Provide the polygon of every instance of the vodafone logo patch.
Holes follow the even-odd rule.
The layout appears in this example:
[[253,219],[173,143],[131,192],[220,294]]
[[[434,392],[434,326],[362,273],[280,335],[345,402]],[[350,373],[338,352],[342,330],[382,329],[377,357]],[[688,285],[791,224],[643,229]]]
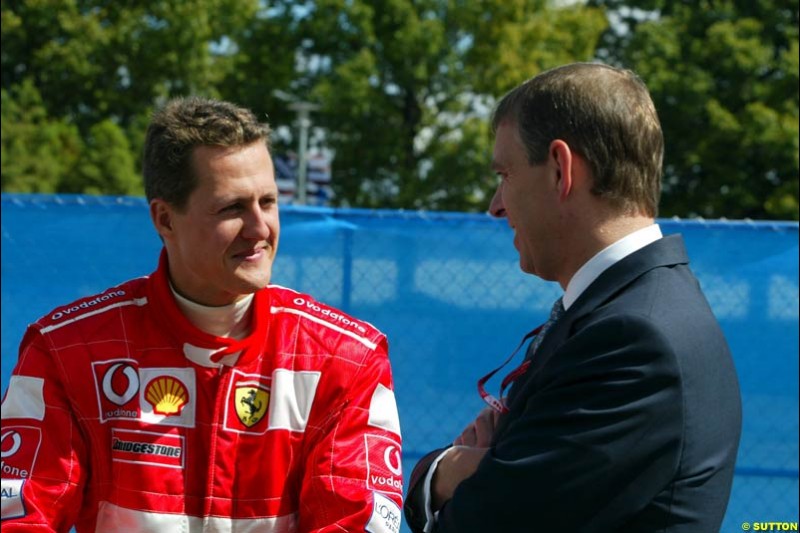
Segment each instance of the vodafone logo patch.
[[402,467],[400,450],[399,446],[393,444],[386,448],[384,455],[384,463],[391,473],[397,476],[402,476]]
[[[139,389],[139,381],[137,372],[132,366],[122,363],[116,363],[109,368],[104,374],[102,386],[103,392],[108,399],[117,405],[121,406],[124,405],[134,398]],[[115,376],[117,382],[124,381],[123,389],[121,393],[117,393],[114,387],[114,380]],[[124,380],[117,375],[124,376]]]
[[389,493],[402,494],[403,488],[402,472],[401,445],[390,438],[379,435],[368,434],[364,436],[367,459],[367,477],[366,484],[369,489]]
[[3,459],[13,456],[20,448],[22,441],[20,434],[17,431],[11,430],[3,433],[0,437],[0,450],[3,450],[0,454]]
[[111,360],[92,362],[92,368],[95,382],[99,413],[101,422],[117,419],[138,419],[141,412],[138,399],[138,394],[140,387],[139,375],[135,361],[128,359],[113,359]]
[[33,470],[41,443],[41,431],[38,427],[26,426],[4,426],[0,438],[0,450],[2,474],[3,479],[27,479]]

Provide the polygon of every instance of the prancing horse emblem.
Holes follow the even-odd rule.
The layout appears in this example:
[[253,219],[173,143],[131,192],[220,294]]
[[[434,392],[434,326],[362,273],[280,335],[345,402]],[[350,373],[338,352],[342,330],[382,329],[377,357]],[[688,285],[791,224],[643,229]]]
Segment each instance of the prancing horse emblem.
[[235,393],[235,407],[236,413],[240,421],[248,428],[253,426],[261,420],[265,415],[269,400],[269,392],[257,386],[237,386]]

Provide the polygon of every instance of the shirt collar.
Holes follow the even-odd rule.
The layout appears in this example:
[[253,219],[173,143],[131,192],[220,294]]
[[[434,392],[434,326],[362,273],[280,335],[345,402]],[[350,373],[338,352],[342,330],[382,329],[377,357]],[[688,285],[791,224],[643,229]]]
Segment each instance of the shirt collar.
[[170,280],[169,285],[178,306],[191,323],[200,329],[215,336],[228,337],[240,340],[247,336],[249,332],[249,314],[254,294],[249,294],[232,304],[213,307],[202,305],[186,298],[177,292]]
[[251,303],[250,334],[241,339],[214,335],[204,331],[193,324],[178,305],[170,287],[166,249],[162,249],[158,267],[150,278],[148,285],[148,299],[160,315],[158,319],[164,329],[169,332],[182,347],[187,358],[198,365],[210,367],[241,365],[248,363],[260,355],[269,331],[270,294],[268,288],[257,290]]
[[565,310],[569,308],[589,286],[607,269],[625,257],[661,238],[662,234],[658,224],[653,224],[636,231],[615,242],[596,254],[579,269],[568,283],[563,299],[563,303]]

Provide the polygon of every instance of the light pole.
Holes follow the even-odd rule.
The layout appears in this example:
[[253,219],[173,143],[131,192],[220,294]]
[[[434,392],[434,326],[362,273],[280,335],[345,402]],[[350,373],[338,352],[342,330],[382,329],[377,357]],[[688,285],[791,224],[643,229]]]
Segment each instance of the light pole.
[[308,131],[311,125],[310,112],[318,110],[320,106],[310,102],[298,100],[293,96],[280,90],[276,90],[272,92],[276,97],[289,102],[289,108],[297,113],[297,123],[299,127],[298,154],[297,183],[297,203],[305,205],[307,201],[307,161]]

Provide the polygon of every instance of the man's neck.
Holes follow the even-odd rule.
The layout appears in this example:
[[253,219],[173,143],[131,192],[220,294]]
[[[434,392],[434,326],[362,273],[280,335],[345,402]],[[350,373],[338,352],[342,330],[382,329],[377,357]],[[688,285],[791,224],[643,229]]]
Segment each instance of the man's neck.
[[575,237],[569,263],[564,269],[558,281],[562,288],[565,289],[576,272],[587,262],[598,253],[627,236],[639,230],[655,223],[654,218],[648,216],[632,215],[623,217],[617,216],[594,220],[585,225],[580,229],[575,230]]
[[253,298],[252,294],[229,305],[217,307],[211,307],[199,304],[180,295],[170,283],[170,287],[179,308],[193,325],[204,332],[220,337],[229,337],[239,340],[245,338],[250,332],[251,311]]

